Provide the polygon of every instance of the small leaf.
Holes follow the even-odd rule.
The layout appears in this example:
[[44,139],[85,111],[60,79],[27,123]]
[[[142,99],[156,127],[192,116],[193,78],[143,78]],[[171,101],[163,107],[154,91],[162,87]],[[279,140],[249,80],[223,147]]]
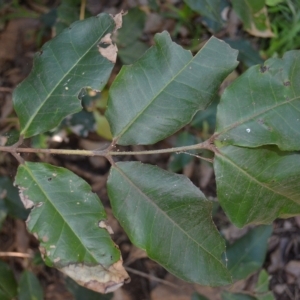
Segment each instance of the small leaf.
[[218,199],[225,213],[236,226],[240,227],[250,224],[268,224],[278,217],[287,218],[300,214],[300,154],[291,152],[281,152],[274,146],[267,146],[253,149],[231,146],[225,146],[217,150],[214,162],[214,166],[216,177]]
[[16,178],[16,183],[19,188],[22,201],[26,207],[33,207],[27,222],[27,228],[40,240],[40,250],[47,265],[55,267],[86,287],[99,292],[108,292],[122,285],[124,281],[128,276],[122,265],[122,260],[118,249],[111,239],[106,229],[99,227],[99,222],[106,220],[106,213],[99,199],[91,190],[90,186],[78,176],[66,169],[52,166],[47,164],[27,162],[19,166]]
[[155,35],[156,45],[149,49],[137,62],[130,66],[123,66],[111,87],[106,115],[108,119],[114,139],[119,145],[146,144],[152,144],[169,136],[190,122],[197,111],[205,109],[215,96],[222,81],[237,65],[236,57],[238,53],[222,41],[212,37],[203,47],[196,56],[192,56],[191,52],[172,42],[168,32]]
[[[103,43],[109,43],[109,36],[114,30],[116,25],[114,20],[109,14],[100,14],[100,15],[81,21],[75,22],[72,26],[44,45],[39,53],[35,55],[33,68],[30,74],[15,90],[13,96],[14,106],[20,121],[21,127],[21,134],[26,138],[52,129],[58,125],[65,116],[80,111],[82,107],[78,98],[80,90],[85,87],[91,87],[92,89],[101,90],[108,80],[114,64],[106,58],[99,54],[103,48]],[[96,46],[100,42],[99,48]]]
[[100,113],[101,112],[95,111],[94,110],[93,114],[96,121],[96,132],[102,137],[108,140],[112,140],[112,135],[111,133],[109,124],[105,116]]
[[216,134],[219,140],[227,144],[249,147],[256,147],[269,144],[276,144],[282,150],[300,150],[300,130],[298,129],[300,125],[300,90],[298,82],[300,75],[300,51],[290,51],[286,53],[282,59],[274,58],[267,60],[263,66],[255,66],[249,69],[225,90],[218,107],[217,120],[217,127]]
[[220,259],[222,253],[225,249],[225,244],[212,221],[211,217],[212,203],[206,199],[200,190],[194,186],[187,177],[165,171],[157,167],[136,162],[118,162],[111,169],[108,181],[108,193],[115,216],[125,230],[133,244],[145,250],[150,258],[156,261],[173,274],[187,281],[207,285],[223,285],[231,282],[230,275]]
[[269,281],[270,277],[268,273],[263,268],[259,274],[258,282],[257,282],[255,290],[257,299],[260,300],[275,300],[275,298],[272,292],[272,291],[269,290]]
[[268,240],[272,233],[272,226],[260,226],[251,230],[245,235],[241,238],[236,241],[231,245],[227,247],[226,256],[228,265],[227,266],[234,280],[238,280],[247,278],[251,274],[258,270],[262,265],[264,263],[268,244]]
[[257,300],[256,298],[250,295],[239,293],[234,293],[226,292],[226,291],[222,293],[222,300]]
[[42,286],[40,284],[37,278],[33,273],[25,270],[21,276],[19,283],[19,295],[18,299],[21,300],[43,300],[44,298]]
[[266,38],[271,37],[275,37],[271,30],[267,10],[265,6],[265,0],[232,0],[233,9],[243,22],[245,30],[249,33],[255,36]]
[[0,299],[3,300],[12,300],[17,294],[17,283],[14,277],[14,275],[12,271],[9,266],[5,263],[1,261],[0,262]]

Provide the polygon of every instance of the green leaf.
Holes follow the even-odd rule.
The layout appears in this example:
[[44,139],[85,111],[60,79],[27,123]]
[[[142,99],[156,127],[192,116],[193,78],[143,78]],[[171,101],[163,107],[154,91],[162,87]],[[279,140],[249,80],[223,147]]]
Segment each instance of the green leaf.
[[168,32],[155,35],[154,39],[156,44],[145,53],[137,62],[130,66],[123,66],[111,87],[106,115],[110,124],[112,133],[116,142],[121,145],[144,144],[152,144],[169,136],[190,122],[196,112],[207,107],[216,94],[220,84],[223,80],[237,65],[236,57],[238,52],[233,50],[225,43],[215,38],[211,38],[194,58],[190,51],[185,50],[180,46],[172,42]]
[[137,6],[136,8],[130,9],[126,15],[125,15],[122,27],[118,32],[117,37],[118,55],[124,64],[131,64],[142,56],[145,51],[149,48],[146,44],[140,41],[139,40],[143,32],[145,24],[146,18],[146,14],[140,9]]
[[218,23],[222,24],[223,22],[220,12],[221,0],[184,0],[185,3],[193,10],[197,12],[201,15],[206,17]]
[[195,187],[187,177],[165,171],[155,166],[145,165],[138,162],[118,162],[111,169],[108,181],[108,193],[112,206],[114,215],[125,230],[133,244],[145,250],[150,258],[156,261],[173,274],[187,281],[207,285],[223,285],[231,282],[231,278],[220,258],[225,249],[225,244],[212,221],[211,217],[212,203],[208,201],[199,189]]
[[268,240],[272,233],[272,226],[260,226],[251,230],[245,235],[241,238],[236,241],[231,245],[227,247],[226,255],[227,261],[227,266],[234,280],[238,280],[247,278],[251,274],[258,270],[264,262],[267,250]]
[[19,283],[19,295],[18,299],[21,300],[44,300],[43,289],[39,282],[37,278],[33,273],[25,270],[21,276]]
[[233,49],[237,49],[239,51],[238,60],[242,62],[248,67],[250,67],[257,64],[262,64],[264,61],[259,54],[259,51],[254,49],[250,42],[248,40],[242,39],[225,39],[224,41],[230,45]]
[[265,0],[232,0],[233,9],[243,22],[245,30],[246,30],[251,34],[255,36],[263,37],[265,38],[274,36],[270,28],[270,23],[268,17],[267,10],[265,6]]
[[257,282],[255,290],[257,299],[260,300],[275,300],[273,293],[270,291],[269,290],[269,281],[270,277],[268,273],[263,268],[259,274],[258,282]]
[[276,144],[282,150],[300,150],[300,86],[297,81],[300,76],[300,51],[290,51],[286,53],[282,59],[275,58],[267,60],[263,66],[255,66],[249,69],[225,90],[218,107],[217,120],[217,128],[216,132],[218,139],[230,144],[248,147],[256,147],[269,144]]
[[83,287],[79,285],[74,281],[70,278],[68,276],[65,280],[67,289],[71,292],[74,297],[75,300],[85,300],[83,299],[92,300],[109,300],[111,299],[113,295],[112,293],[103,295]]
[[7,213],[11,216],[24,220],[28,217],[28,210],[25,209],[24,206],[21,201],[19,195],[18,190],[15,186],[14,188],[12,181],[8,177],[4,176],[0,178],[0,200],[1,202],[3,198],[3,201],[6,207],[7,211]]
[[[103,56],[98,52],[103,50],[107,45],[107,35],[111,34],[115,28],[115,21],[109,14],[101,14],[100,15],[81,21],[75,22],[70,28],[66,29],[60,34],[43,46],[40,52],[35,55],[33,69],[29,76],[15,89],[13,96],[14,106],[20,121],[21,127],[21,134],[26,138],[52,129],[58,125],[64,117],[73,113],[80,111],[82,107],[78,98],[81,89],[85,87],[91,87],[92,89],[101,90],[107,82],[113,67],[114,63]],[[102,40],[99,47],[96,46]]]
[[60,4],[57,8],[57,20],[55,25],[55,29],[56,33],[57,34],[61,33],[64,29],[68,27],[74,22],[78,20],[79,20],[80,6],[80,0],[62,0]]
[[26,207],[33,207],[27,222],[28,229],[39,239],[41,252],[47,265],[54,266],[71,277],[79,283],[99,292],[108,292],[116,286],[120,286],[128,276],[123,267],[120,252],[111,239],[105,224],[106,214],[104,208],[96,194],[92,193],[89,185],[83,180],[69,170],[42,163],[33,163],[28,162],[19,166],[15,182],[19,188],[22,201]]
[[9,266],[5,263],[1,261],[0,262],[0,299],[3,300],[12,300],[17,294],[17,283],[14,277],[14,275],[12,271]]
[[[179,153],[174,153],[170,156],[170,160],[168,164],[168,168],[170,171],[177,172],[181,170],[193,160],[193,156],[183,153],[177,154]],[[175,147],[185,146],[192,145],[196,143],[196,137],[188,132],[184,131],[177,136]],[[194,151],[190,151],[191,154]]]
[[226,146],[218,149],[214,162],[214,166],[216,177],[218,199],[225,213],[236,226],[241,227],[247,224],[268,224],[278,217],[287,218],[300,214],[300,154],[291,152],[281,152],[274,146],[267,146],[253,149],[231,146]]
[[221,296],[222,296],[222,300],[257,300],[256,298],[250,295],[239,293],[234,293],[226,292],[227,291],[223,292]]

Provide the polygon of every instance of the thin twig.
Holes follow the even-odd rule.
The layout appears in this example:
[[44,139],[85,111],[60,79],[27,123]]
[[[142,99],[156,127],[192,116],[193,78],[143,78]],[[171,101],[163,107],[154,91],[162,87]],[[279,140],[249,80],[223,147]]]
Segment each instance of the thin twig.
[[133,269],[129,267],[125,267],[126,270],[132,273],[148,279],[151,280],[153,280],[169,286],[173,288],[179,289],[181,287],[179,286],[174,284],[166,280],[161,279],[156,277],[152,275],[147,274],[143,272]]
[[0,87],[0,92],[4,92],[11,93],[13,89],[8,87]]
[[213,159],[206,158],[202,156],[194,154],[184,151],[180,152],[188,155],[193,156],[200,159],[207,161],[211,163],[213,163]]
[[84,20],[85,16],[85,10],[86,4],[86,0],[81,0],[80,14],[79,18],[80,20]]
[[0,252],[0,257],[13,257],[28,258],[32,258],[34,257],[30,254],[18,252]]

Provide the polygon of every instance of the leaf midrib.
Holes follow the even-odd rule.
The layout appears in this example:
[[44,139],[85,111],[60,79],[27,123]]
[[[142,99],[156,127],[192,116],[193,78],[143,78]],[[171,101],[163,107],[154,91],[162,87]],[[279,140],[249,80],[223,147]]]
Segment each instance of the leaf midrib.
[[[22,131],[21,130],[20,135],[23,135],[25,133],[32,123],[34,119],[37,115],[44,105],[48,100],[56,89],[65,79],[70,73],[77,65],[87,54],[98,42],[104,35],[104,33],[100,35],[100,36],[95,43],[92,44],[87,50],[75,63],[64,75],[61,80],[59,80],[57,84],[53,87],[44,100],[37,108],[35,112],[29,119],[26,125]],[[53,49],[48,46],[48,49],[51,49],[52,53],[53,51],[53,56],[56,60],[56,58],[54,54]],[[103,32],[107,32],[105,31],[111,26],[107,26]],[[72,28],[69,32],[69,37],[70,35],[72,30]],[[76,50],[74,48],[74,50],[76,53],[77,54]],[[74,47],[72,43],[73,49]],[[99,55],[101,56],[100,52]]]
[[222,263],[221,260],[219,260],[212,254],[207,250],[200,244],[195,240],[185,231],[176,223],[175,223],[173,219],[171,219],[169,215],[164,212],[151,198],[144,194],[142,190],[136,185],[132,182],[130,178],[116,165],[115,164],[115,169],[128,181],[130,185],[134,188],[151,204],[159,211],[161,211],[166,217],[168,219],[178,228],[187,236],[189,237],[191,241],[193,241],[210,256],[213,258],[225,269],[225,267]]
[[299,96],[286,101],[282,102],[266,109],[257,113],[257,114],[252,115],[247,118],[243,119],[232,124],[226,127],[222,130],[220,132],[216,132],[215,135],[218,136],[218,137],[236,127],[254,119],[261,115],[266,113],[276,108],[281,106],[292,102],[296,100],[300,99],[300,96]]
[[[133,118],[131,120],[117,136],[115,137],[116,141],[116,142],[125,134],[126,134],[129,129],[142,114],[147,110],[160,95],[174,80],[177,77],[181,74],[194,59],[196,57],[200,54],[202,50],[206,48],[207,45],[211,39],[200,49],[200,51],[194,56],[192,56],[188,63],[167,82],[156,94],[144,108]],[[161,44],[157,43],[157,47]],[[173,44],[172,40],[171,42],[171,46]],[[183,49],[182,49],[180,50],[187,51]]]
[[70,225],[65,219],[58,209],[56,207],[52,201],[49,200],[52,198],[50,198],[39,183],[35,178],[34,174],[31,172],[30,168],[24,165],[23,166],[28,172],[32,178],[33,181],[36,182],[37,185],[44,195],[48,201],[59,215],[64,222],[69,228],[74,235],[79,241],[79,242],[83,247],[91,256],[95,261],[95,263],[100,264],[106,271],[106,269],[94,256],[90,251],[82,242],[80,238],[78,237],[77,233],[73,231],[72,227]]

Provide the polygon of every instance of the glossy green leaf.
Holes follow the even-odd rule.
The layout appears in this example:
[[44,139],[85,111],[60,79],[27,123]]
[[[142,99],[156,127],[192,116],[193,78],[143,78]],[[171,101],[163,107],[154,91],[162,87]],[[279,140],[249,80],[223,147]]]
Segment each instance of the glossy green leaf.
[[[80,111],[82,107],[78,98],[80,90],[85,87],[90,87],[97,90],[101,90],[106,83],[115,64],[100,54],[99,50],[106,48],[107,44],[103,42],[104,36],[113,32],[115,28],[115,21],[109,14],[101,14],[100,15],[81,21],[75,22],[70,28],[66,29],[60,34],[43,46],[40,52],[35,55],[33,69],[29,76],[15,89],[13,96],[14,106],[20,121],[21,127],[21,134],[26,138],[52,129],[58,125],[64,117],[73,113]],[[99,47],[97,47],[101,40]]]
[[184,176],[165,171],[155,166],[147,165],[136,162],[118,162],[111,169],[108,181],[108,193],[115,216],[125,230],[133,244],[145,250],[150,258],[156,261],[173,274],[187,281],[207,285],[223,285],[231,282],[231,278],[221,259],[221,255],[225,248],[224,242],[212,221],[211,217],[212,203],[206,199],[200,190],[193,185],[189,179]]
[[258,270],[264,262],[267,250],[268,244],[268,240],[272,233],[272,226],[260,226],[250,230],[247,234],[233,243],[233,244],[228,246],[226,252],[227,266],[234,280],[238,280],[247,278],[251,274]]
[[12,182],[10,178],[3,176],[4,177],[0,177],[0,201],[3,201],[7,210],[7,213],[11,216],[24,220],[25,220],[28,216],[29,211],[24,208],[24,206],[21,201],[19,196],[18,189],[14,187]]
[[135,61],[140,58],[149,47],[149,46],[139,40],[143,32],[144,26],[145,26],[146,16],[145,12],[137,7],[136,8],[130,9],[124,17],[122,28],[117,32],[117,38],[116,42],[118,47],[118,55],[124,64],[131,64]]
[[1,261],[0,262],[0,299],[3,300],[12,300],[17,294],[17,283],[14,277],[14,275],[12,271],[9,266],[5,263]]
[[265,6],[265,0],[232,0],[233,9],[243,22],[244,28],[246,30],[251,34],[255,36],[263,37],[265,38],[274,36],[270,28],[270,23],[268,17],[267,10]]
[[220,12],[221,0],[184,0],[185,3],[193,10],[197,12],[201,15],[206,17],[218,23],[222,24],[223,22]]
[[232,222],[237,226],[241,227],[251,223],[256,224],[268,224],[278,217],[285,218],[291,217],[300,214],[300,154],[291,152],[281,152],[274,146],[268,146],[252,149],[233,146],[225,146],[218,149],[214,162],[214,166],[216,177],[218,199],[223,209]]
[[275,298],[272,292],[272,291],[269,290],[269,283],[270,277],[266,270],[263,269],[259,274],[258,281],[256,285],[255,290],[256,296],[258,300],[275,300]]
[[203,47],[196,56],[192,56],[191,52],[172,42],[168,32],[155,35],[154,39],[156,44],[145,53],[137,62],[130,66],[123,66],[111,87],[106,115],[110,124],[113,136],[116,142],[121,145],[144,144],[152,144],[169,136],[191,121],[196,112],[207,107],[217,92],[220,84],[223,80],[237,65],[236,57],[238,52],[232,49],[225,43],[213,37]]
[[265,62],[263,66],[255,66],[249,69],[225,90],[218,107],[217,120],[217,128],[216,132],[218,139],[229,144],[251,147],[255,147],[270,144],[276,144],[281,150],[300,150],[300,85],[297,83],[300,76],[300,51],[291,51],[286,53],[282,59],[276,58],[270,59]]
[[19,188],[22,201],[26,207],[33,207],[27,222],[27,228],[40,240],[40,250],[47,265],[54,266],[74,279],[80,284],[97,291],[104,292],[109,291],[111,287],[123,283],[127,276],[120,258],[120,252],[112,241],[108,232],[105,227],[106,213],[96,194],[92,193],[89,185],[83,180],[69,170],[42,163],[33,163],[28,162],[19,166],[15,182]]
[[256,298],[252,296],[245,293],[246,294],[240,293],[231,293],[226,291],[221,294],[222,300],[257,300]]
[[35,275],[31,272],[27,271],[24,271],[20,278],[19,283],[19,295],[18,299],[21,300],[42,300],[44,299],[44,295],[42,286],[40,285],[39,281]]

